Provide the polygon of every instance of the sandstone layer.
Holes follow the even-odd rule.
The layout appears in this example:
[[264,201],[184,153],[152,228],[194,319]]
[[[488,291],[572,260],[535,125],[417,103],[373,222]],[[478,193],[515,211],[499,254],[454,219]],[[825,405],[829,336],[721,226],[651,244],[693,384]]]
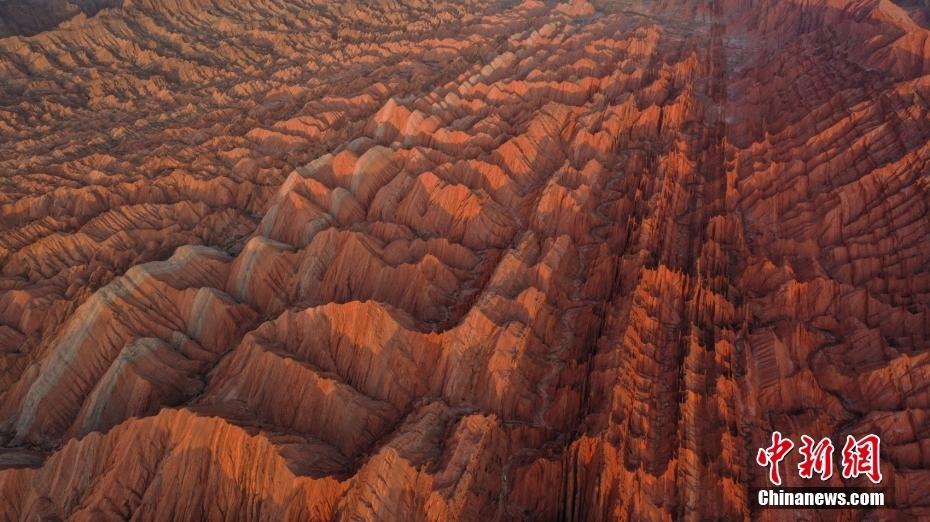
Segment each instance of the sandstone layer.
[[[315,2],[311,0],[137,0],[72,5],[64,22],[53,8],[0,31],[0,172],[0,520],[790,520],[927,519],[930,514],[930,15],[920,2],[821,0],[678,2]],[[757,510],[749,493],[768,476],[753,460],[773,430],[833,438],[872,433],[882,436],[882,486],[895,505],[880,509],[824,511]],[[828,485],[867,485],[835,475]],[[787,485],[810,485],[789,472]]]

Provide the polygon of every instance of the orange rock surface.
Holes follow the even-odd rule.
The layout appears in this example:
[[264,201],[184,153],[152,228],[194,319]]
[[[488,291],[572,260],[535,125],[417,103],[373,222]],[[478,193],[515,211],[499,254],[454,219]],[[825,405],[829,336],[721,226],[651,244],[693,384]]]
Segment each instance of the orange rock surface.
[[[930,519],[930,12],[922,2],[892,0],[464,2],[359,2],[176,0],[31,4],[16,0],[1,6],[0,51],[0,520],[829,520]],[[773,430],[843,440],[847,434],[880,434],[883,484],[894,506],[856,510],[757,510],[749,488],[768,484],[754,458]],[[864,485],[836,474],[828,485]],[[787,485],[807,484],[788,472]]]

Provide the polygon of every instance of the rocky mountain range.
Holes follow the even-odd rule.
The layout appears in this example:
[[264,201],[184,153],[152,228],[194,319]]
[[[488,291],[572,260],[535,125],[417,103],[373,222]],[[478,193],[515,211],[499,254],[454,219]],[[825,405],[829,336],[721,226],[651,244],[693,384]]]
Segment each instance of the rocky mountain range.
[[[6,0],[0,12],[0,520],[798,520],[927,520],[930,509],[930,11],[926,2],[878,0],[486,1],[143,0],[40,3]],[[755,457],[775,429],[793,437],[880,434],[882,486],[894,503],[881,509],[769,510],[754,507],[750,488],[767,484]],[[828,486],[867,485],[836,474]],[[808,485],[789,473],[786,486]]]

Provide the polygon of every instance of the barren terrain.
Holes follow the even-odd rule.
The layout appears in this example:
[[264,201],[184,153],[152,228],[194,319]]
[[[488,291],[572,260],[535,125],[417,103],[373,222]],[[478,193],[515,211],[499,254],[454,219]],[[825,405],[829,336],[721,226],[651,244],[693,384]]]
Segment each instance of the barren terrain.
[[[0,22],[0,520],[790,520],[925,519],[930,513],[930,9],[917,1],[841,0],[534,2],[314,2],[310,0],[135,0],[32,10]],[[773,430],[843,440],[848,433],[881,435],[883,486],[895,503],[884,510],[755,511],[748,488],[766,484],[766,471],[753,461]],[[787,485],[805,484],[790,472]]]

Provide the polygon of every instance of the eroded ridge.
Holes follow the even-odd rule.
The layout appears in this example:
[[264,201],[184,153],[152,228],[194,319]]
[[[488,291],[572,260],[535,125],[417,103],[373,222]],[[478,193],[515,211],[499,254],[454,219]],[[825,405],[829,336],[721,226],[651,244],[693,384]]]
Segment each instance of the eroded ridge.
[[0,219],[0,458],[3,519],[276,520],[637,520],[778,518],[779,512],[752,512],[748,490],[765,479],[751,459],[772,430],[834,437],[870,432],[883,436],[885,487],[894,490],[895,511],[848,511],[847,516],[930,516],[927,409],[930,266],[928,204],[928,31],[921,7],[905,2],[540,3],[374,4],[171,2],[148,0],[78,18],[35,36],[0,38]]

